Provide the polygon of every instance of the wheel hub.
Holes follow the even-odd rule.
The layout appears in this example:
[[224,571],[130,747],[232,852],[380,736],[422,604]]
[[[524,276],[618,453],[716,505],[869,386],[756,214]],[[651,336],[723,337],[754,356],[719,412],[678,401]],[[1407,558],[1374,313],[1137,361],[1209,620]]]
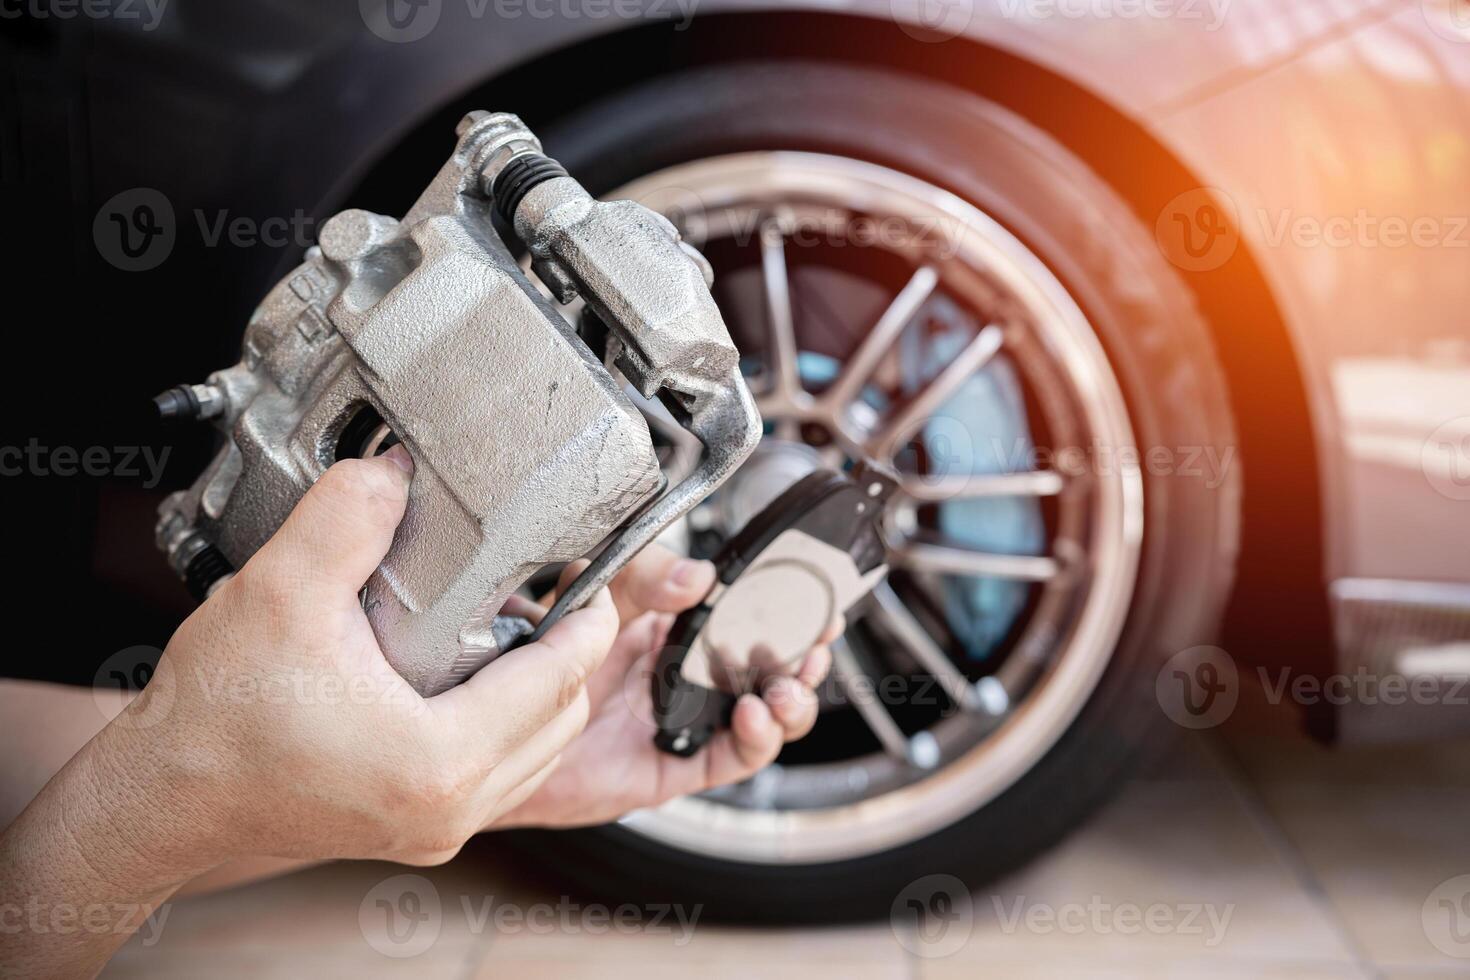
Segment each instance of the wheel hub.
[[720,530],[727,535],[737,532],[788,488],[804,477],[822,467],[824,462],[816,449],[804,444],[786,440],[766,438],[748,460],[715,496],[714,505]]

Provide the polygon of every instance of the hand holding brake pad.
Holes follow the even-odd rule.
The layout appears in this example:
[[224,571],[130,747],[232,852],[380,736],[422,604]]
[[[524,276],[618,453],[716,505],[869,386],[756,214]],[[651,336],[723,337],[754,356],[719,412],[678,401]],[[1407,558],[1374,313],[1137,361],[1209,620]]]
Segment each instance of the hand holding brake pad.
[[878,525],[886,503],[896,488],[896,479],[876,467],[860,464],[848,475],[827,471],[813,472],[789,488],[726,543],[715,559],[718,581],[702,602],[679,616],[658,659],[653,679],[655,743],[664,752],[686,757],[698,752],[729,720],[737,695],[772,673],[795,670],[831,624],[869,593],[887,574],[886,551]]

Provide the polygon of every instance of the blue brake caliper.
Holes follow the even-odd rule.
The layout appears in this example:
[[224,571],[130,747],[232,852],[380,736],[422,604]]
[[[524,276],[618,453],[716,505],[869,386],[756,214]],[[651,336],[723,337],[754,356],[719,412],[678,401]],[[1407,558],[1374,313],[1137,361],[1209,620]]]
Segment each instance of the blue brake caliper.
[[[924,427],[918,438],[931,460],[931,471],[946,476],[1002,473],[1031,467],[1033,446],[1018,374],[1003,352],[994,357],[984,369],[967,378]],[[948,500],[937,505],[939,533],[956,545],[996,553],[1026,555],[1039,554],[1046,540],[1040,501],[1023,496]],[[1029,586],[1021,581],[944,575],[943,608],[951,630],[971,660],[990,657],[1024,610]],[[942,297],[934,297],[926,310],[930,329],[906,329],[900,341],[901,381],[905,395],[916,393],[958,355],[973,338],[978,327],[963,311]]]
[[[1004,353],[997,354],[984,369],[965,380],[918,433],[933,473],[946,476],[1001,473],[1030,468],[1034,451],[1017,370]],[[1040,502],[1024,496],[950,500],[937,505],[939,532],[955,545],[1002,554],[1032,555],[1040,553],[1046,538]],[[1026,582],[948,575],[943,577],[943,608],[949,627],[970,659],[980,661],[993,654],[1023,611],[1029,590]],[[951,362],[974,337],[978,326],[962,310],[942,297],[933,297],[923,311],[932,330],[906,329],[900,340],[901,387],[905,396],[914,394]],[[841,362],[825,355],[801,351],[797,364],[804,383],[817,391],[837,378]],[[882,392],[869,387],[861,396],[880,412],[888,408]]]

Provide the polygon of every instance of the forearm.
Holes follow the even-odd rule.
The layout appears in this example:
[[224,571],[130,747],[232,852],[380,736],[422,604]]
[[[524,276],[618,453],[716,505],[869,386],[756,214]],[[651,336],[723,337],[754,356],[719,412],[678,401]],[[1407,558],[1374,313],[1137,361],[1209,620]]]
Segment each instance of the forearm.
[[180,884],[230,857],[212,843],[215,818],[181,792],[176,775],[159,765],[157,754],[140,755],[136,739],[107,728],[72,758],[0,837],[0,959],[5,973],[20,976],[88,977],[99,971],[113,952],[142,926],[158,930],[167,911],[159,909]]
[[[94,975],[123,941],[185,882],[250,854],[268,853],[311,860],[364,856],[423,865],[448,861],[473,833],[516,804],[585,726],[591,701],[585,685],[606,659],[619,627],[614,601],[605,589],[552,627],[543,640],[511,651],[449,691],[425,700],[387,663],[358,595],[388,552],[407,505],[413,460],[401,445],[372,460],[343,460],[319,477],[274,536],[177,629],[143,693],[69,761],[0,837],[0,967],[28,977]],[[276,697],[281,680],[293,677],[348,696]],[[124,910],[110,930],[102,922],[101,909]]]
[[126,708],[133,695],[129,692],[103,688],[95,689],[34,681],[0,680],[0,741],[7,749],[0,757],[0,831],[9,826],[71,758],[77,754],[109,722]]
[[[92,689],[40,682],[0,680],[0,739],[9,749],[0,759],[0,833],[37,797],[44,786],[110,721],[126,708],[133,694],[109,689]],[[204,894],[280,875],[315,863],[287,858],[245,857],[212,869],[181,886],[175,897]]]

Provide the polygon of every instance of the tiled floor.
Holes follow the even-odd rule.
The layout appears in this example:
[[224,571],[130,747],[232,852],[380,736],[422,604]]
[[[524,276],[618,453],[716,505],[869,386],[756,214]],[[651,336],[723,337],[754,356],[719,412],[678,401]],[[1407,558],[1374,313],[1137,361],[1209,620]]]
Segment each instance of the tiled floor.
[[[176,902],[151,946],[137,937],[110,966],[107,976],[376,977],[604,977],[771,980],[820,976],[906,978],[1041,977],[1470,977],[1470,879],[1438,886],[1470,871],[1470,744],[1329,751],[1295,737],[1211,735],[1188,738],[1162,763],[1130,784],[1097,819],[1029,868],[980,892],[948,931],[925,936],[889,923],[828,929],[756,930],[671,922],[642,931],[611,928],[591,919],[574,928],[556,927],[558,901],[500,869],[482,853],[421,874],[429,883],[393,880],[406,869],[374,864],[338,864],[214,896]],[[486,921],[491,895],[496,908],[542,909],[539,924]],[[386,941],[388,906],[422,928]]]

